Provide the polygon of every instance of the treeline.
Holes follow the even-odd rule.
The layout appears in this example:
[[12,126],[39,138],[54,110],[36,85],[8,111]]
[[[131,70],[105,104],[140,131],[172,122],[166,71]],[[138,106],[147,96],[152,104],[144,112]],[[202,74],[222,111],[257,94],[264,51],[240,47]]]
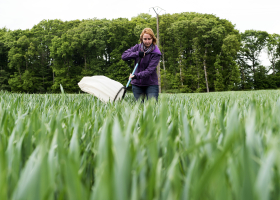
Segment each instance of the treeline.
[[[42,93],[51,92],[58,92],[60,83],[67,92],[79,92],[78,83],[83,76],[104,75],[125,85],[129,74],[132,70],[133,64],[121,60],[121,56],[124,51],[139,42],[139,36],[144,27],[152,28],[156,35],[156,19],[147,14],[141,14],[129,20],[122,18],[110,20],[104,19],[95,19],[68,21],[64,22],[60,20],[43,20],[31,29],[11,31],[5,28],[0,29],[0,90],[5,90],[15,92]],[[197,92],[257,89],[266,89],[280,87],[280,64],[279,60],[280,54],[280,36],[276,34],[269,34],[264,31],[247,30],[243,33],[239,33],[230,21],[218,18],[214,15],[194,13],[182,13],[178,14],[169,14],[161,15],[159,19],[160,49],[162,53],[161,64],[161,82],[162,90],[168,92]],[[267,69],[260,64],[260,53],[265,50],[271,63],[271,67]]]

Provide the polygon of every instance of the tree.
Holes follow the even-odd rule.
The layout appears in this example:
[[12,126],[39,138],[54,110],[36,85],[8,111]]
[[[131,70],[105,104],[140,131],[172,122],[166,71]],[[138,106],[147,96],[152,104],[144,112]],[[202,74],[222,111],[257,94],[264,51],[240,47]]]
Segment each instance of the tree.
[[22,71],[24,69],[23,66],[25,66],[24,51],[25,53],[26,49],[23,49],[21,45],[21,42],[18,43],[18,40],[22,37],[24,37],[26,31],[28,31],[29,30],[24,31],[20,30],[17,30],[13,31],[9,31],[5,34],[4,39],[4,45],[7,49],[8,47],[8,65],[9,69],[13,72],[17,71],[17,72],[19,75],[19,79],[21,79]]
[[270,88],[270,86],[269,82],[267,78],[267,74],[268,72],[264,66],[260,65],[256,67],[255,82],[255,88],[258,89],[266,89]]
[[[260,62],[259,58],[260,54],[264,48],[268,37],[268,33],[264,31],[248,30],[247,30],[243,33],[241,33],[241,43],[242,45],[239,54],[240,54],[239,58],[243,60],[238,62],[243,63],[244,63],[243,67],[244,67],[247,72],[247,76],[249,76],[253,73],[252,77],[253,81],[253,83],[252,87],[255,88],[256,84],[255,78],[256,68],[259,64],[260,66]],[[250,79],[251,78],[247,77],[246,79]]]
[[64,22],[56,19],[57,20],[43,20],[33,27],[31,30],[33,38],[32,39],[32,43],[29,48],[29,52],[32,57],[34,67],[33,68],[35,71],[35,75],[37,79],[42,85],[41,89],[37,91],[40,92],[50,91],[51,86],[54,82],[54,74],[51,67],[52,61],[53,60],[50,54],[51,41],[55,36],[60,37],[65,30]]
[[64,89],[68,92],[70,92],[74,90],[76,85],[73,85],[69,84],[74,77],[71,75],[77,75],[71,73],[74,66],[74,47],[70,44],[72,43],[72,39],[71,35],[67,32],[63,34],[62,34],[61,38],[60,38],[56,36],[52,41],[52,45],[50,49],[51,53],[51,55],[54,59],[54,61],[52,67],[53,70],[58,77],[54,79],[54,83],[52,87],[53,91],[58,91],[60,87],[60,84],[63,84]]
[[120,18],[118,19],[112,20],[112,21],[109,25],[108,34],[108,38],[106,42],[107,56],[109,58],[107,64],[107,73],[108,77],[113,78],[113,79],[118,81],[125,85],[128,79],[128,76],[130,72],[131,74],[131,70],[127,65],[121,58],[122,53],[129,48],[133,46],[139,41],[139,37],[135,36],[134,31],[134,23],[128,21],[127,19]]
[[268,36],[266,49],[268,56],[270,62],[272,66],[271,67],[271,68],[273,72],[274,77],[276,73],[275,66],[276,62],[279,60],[280,56],[280,52],[277,51],[278,46],[279,48],[280,42],[280,35],[276,34],[269,34]]
[[192,26],[195,27],[196,32],[196,36],[193,40],[194,44],[198,48],[195,50],[200,51],[200,54],[203,59],[203,69],[204,67],[205,80],[207,92],[209,92],[208,76],[207,69],[208,64],[211,59],[211,53],[216,51],[214,50],[219,46],[221,46],[222,40],[225,33],[225,28],[220,24],[219,23],[217,19],[213,18],[195,18],[192,22]]
[[156,25],[155,18],[153,18],[150,14],[144,13],[142,13],[136,16],[137,17],[132,17],[130,22],[132,23],[134,28],[133,32],[134,34],[138,39],[139,42],[140,35],[144,28],[151,28],[154,32],[156,36]]
[[[196,13],[183,13],[169,19],[169,23],[167,28],[164,32],[162,41],[164,46],[161,48],[164,52],[164,69],[171,72],[172,79],[177,80],[176,84],[172,84],[173,89],[184,87],[184,89],[189,88],[189,90],[199,92],[205,89],[214,90],[218,82],[218,74],[224,77],[226,73],[230,74],[227,78],[218,84],[227,85],[222,87],[227,89],[234,88],[238,82],[239,71],[237,65],[234,60],[240,46],[239,33],[229,21],[220,19],[212,15],[204,15]],[[217,69],[215,69],[215,63],[219,58],[221,72],[217,73]],[[233,49],[232,51],[227,50],[226,48]],[[166,22],[164,18],[160,20]]]
[[8,31],[6,28],[2,28],[4,29],[0,29],[0,90],[10,90],[10,88],[8,84],[9,74],[10,76],[10,70],[8,67],[8,47],[5,46],[5,36]]
[[222,45],[220,54],[218,55],[217,56],[215,64],[216,75],[215,86],[215,91],[231,90],[235,89],[236,91],[240,82],[240,71],[238,66],[235,60],[237,59],[237,54],[240,48],[240,40],[239,35],[235,34],[234,35],[234,31],[233,34],[230,34],[225,37]]

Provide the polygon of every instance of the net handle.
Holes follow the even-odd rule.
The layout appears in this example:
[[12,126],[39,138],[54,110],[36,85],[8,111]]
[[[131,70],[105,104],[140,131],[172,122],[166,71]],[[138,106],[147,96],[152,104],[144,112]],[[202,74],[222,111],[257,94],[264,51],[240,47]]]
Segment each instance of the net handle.
[[125,90],[123,94],[122,99],[123,99],[126,92],[126,88],[124,87],[120,88],[120,89],[117,93],[113,101],[115,101],[117,98],[119,94],[122,90],[123,88]]

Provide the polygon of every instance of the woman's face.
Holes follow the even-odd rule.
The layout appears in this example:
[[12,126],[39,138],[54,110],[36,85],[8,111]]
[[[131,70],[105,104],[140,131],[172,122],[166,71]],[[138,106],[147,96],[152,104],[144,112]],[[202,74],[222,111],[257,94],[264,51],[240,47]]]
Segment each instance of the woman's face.
[[145,46],[146,47],[150,47],[151,43],[152,45],[153,39],[151,36],[152,35],[146,34],[144,34],[143,37],[143,42]]

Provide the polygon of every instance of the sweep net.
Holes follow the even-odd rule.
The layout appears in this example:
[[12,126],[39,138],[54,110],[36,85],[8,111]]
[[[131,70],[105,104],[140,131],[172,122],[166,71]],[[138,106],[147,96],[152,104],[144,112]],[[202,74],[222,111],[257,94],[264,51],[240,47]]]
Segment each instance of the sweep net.
[[82,91],[86,92],[95,96],[101,100],[101,101],[106,102],[123,99],[122,98],[122,97],[125,91],[125,87],[120,83],[109,78],[104,76],[94,76],[90,77],[83,77],[81,81],[78,84]]

